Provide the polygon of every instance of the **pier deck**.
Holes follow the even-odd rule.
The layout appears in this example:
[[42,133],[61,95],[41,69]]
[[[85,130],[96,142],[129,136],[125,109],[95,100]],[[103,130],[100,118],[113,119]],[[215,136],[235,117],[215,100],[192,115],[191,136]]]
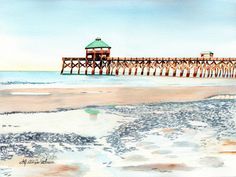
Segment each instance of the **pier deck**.
[[87,59],[84,57],[62,57],[62,65],[61,74],[92,74],[92,75],[96,74],[103,75],[103,74],[110,75],[145,75],[162,76],[185,77],[217,77],[236,78],[236,58],[202,58],[204,57],[196,58],[143,58],[109,57],[105,57],[98,59]]

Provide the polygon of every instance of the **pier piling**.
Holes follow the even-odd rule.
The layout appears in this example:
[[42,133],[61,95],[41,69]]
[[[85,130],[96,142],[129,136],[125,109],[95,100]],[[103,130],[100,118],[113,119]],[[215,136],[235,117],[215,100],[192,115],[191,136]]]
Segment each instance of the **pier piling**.
[[[157,76],[157,70],[159,70],[159,76],[171,76],[175,77],[179,74],[179,77],[205,77],[209,78],[216,77],[236,78],[236,58],[211,58],[207,59],[203,58],[149,58],[124,58],[116,57],[118,58],[110,57],[105,57],[100,60],[81,58],[67,58],[62,58],[62,63],[61,74],[68,73],[68,67],[69,69],[69,74],[73,74],[73,68],[78,67],[78,74],[93,74],[92,75],[96,74],[103,75],[103,69],[105,69],[107,75],[114,75],[113,70],[115,70],[115,75],[119,75],[120,68],[122,70],[121,73],[123,75],[148,75]],[[89,72],[89,68],[91,68],[90,73]]]

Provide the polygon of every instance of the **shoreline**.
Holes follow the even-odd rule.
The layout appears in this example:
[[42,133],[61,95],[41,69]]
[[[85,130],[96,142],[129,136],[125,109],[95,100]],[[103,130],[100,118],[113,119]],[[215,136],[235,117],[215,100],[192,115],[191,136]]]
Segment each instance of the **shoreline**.
[[218,95],[225,95],[236,94],[236,87],[232,86],[208,86],[186,87],[141,87],[137,88],[129,87],[115,87],[81,88],[32,88],[10,89],[0,90],[0,114],[27,113],[32,113],[43,112],[47,113],[52,112],[56,112],[79,109],[84,107],[93,106],[121,105],[143,104],[165,102],[174,102],[197,101]]
[[[57,108],[54,110],[35,111],[18,111],[4,112],[0,112],[0,115],[4,115],[19,114],[30,114],[47,113],[58,113],[70,111],[74,111],[82,109],[91,108],[98,108],[104,106],[114,106],[112,105],[106,104],[108,105],[87,105],[82,107],[66,108]],[[206,101],[209,100],[227,99],[236,99],[236,94],[220,94],[218,95],[212,95],[208,97],[196,100],[190,100],[172,101],[160,101],[147,103],[143,103],[125,104],[118,104],[115,106],[135,106],[144,104],[150,104],[167,103],[179,103],[192,102],[196,102],[206,100]]]

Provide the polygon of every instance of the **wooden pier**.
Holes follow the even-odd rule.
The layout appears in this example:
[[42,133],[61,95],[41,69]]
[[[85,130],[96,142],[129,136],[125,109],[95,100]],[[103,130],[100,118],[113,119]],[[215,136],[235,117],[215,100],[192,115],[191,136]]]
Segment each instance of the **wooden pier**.
[[185,77],[215,77],[232,78],[236,78],[236,58],[214,58],[212,52],[208,51],[201,53],[201,57],[197,58],[132,58],[110,57],[110,51],[111,47],[101,40],[101,38],[96,38],[94,41],[85,47],[86,51],[86,56],[78,58],[68,57],[62,57],[62,65],[61,74],[89,74],[93,75],[97,74],[102,75],[104,74],[109,75],[133,75],[162,76]]
[[185,77],[217,77],[236,78],[236,58],[178,58],[128,58],[110,57],[106,57],[98,59],[75,58],[63,57],[62,60],[62,67],[61,74],[89,74],[93,75],[95,74],[104,75],[102,74],[111,75],[143,75],[162,76]]

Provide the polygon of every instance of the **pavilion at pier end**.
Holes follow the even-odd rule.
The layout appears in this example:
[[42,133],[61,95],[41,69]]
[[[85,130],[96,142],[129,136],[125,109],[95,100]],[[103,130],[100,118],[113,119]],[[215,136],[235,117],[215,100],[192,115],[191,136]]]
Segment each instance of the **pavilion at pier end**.
[[200,57],[181,58],[173,57],[152,57],[148,58],[142,57],[111,57],[111,47],[100,38],[96,38],[96,39],[85,47],[86,52],[85,57],[62,57],[62,65],[61,74],[67,74],[104,75],[144,75],[161,76],[184,77],[211,77],[232,78],[236,78],[236,58],[220,58],[214,57],[214,53],[210,51],[205,51],[200,54]]

